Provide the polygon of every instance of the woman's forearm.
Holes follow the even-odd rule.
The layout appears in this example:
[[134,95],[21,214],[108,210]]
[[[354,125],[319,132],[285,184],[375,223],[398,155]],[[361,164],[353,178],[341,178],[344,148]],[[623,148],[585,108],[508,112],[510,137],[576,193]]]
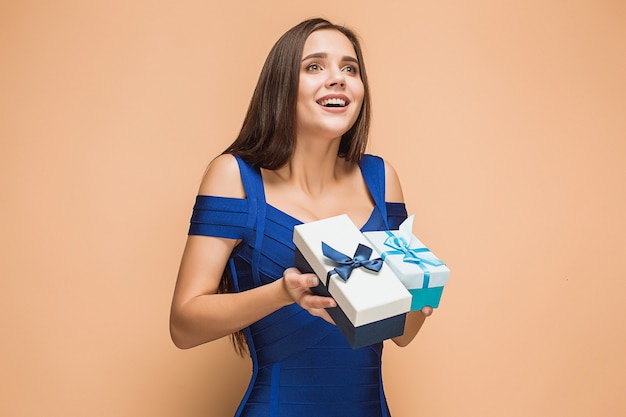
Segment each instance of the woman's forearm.
[[170,331],[172,339],[176,346],[182,349],[186,349],[221,338],[244,328],[282,307],[292,303],[292,300],[286,292],[281,278],[269,284],[238,293],[214,294],[200,295],[188,300],[184,304],[172,306],[170,318]]
[[393,338],[393,340],[398,346],[403,347],[407,346],[415,337],[421,328],[425,321],[427,317],[432,314],[432,309],[428,307],[422,310],[418,311],[412,311],[408,313],[406,318],[404,334],[400,336]]

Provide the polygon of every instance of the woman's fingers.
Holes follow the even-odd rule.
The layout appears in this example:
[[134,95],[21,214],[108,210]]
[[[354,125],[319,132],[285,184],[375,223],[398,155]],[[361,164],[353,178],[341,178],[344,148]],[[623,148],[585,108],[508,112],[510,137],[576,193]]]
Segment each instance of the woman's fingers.
[[334,321],[330,316],[326,309],[312,309],[307,311],[311,314],[318,317],[319,317],[332,324],[335,325]]
[[297,268],[290,268],[284,271],[283,277],[286,289],[290,296],[295,302],[315,316],[319,316],[332,323],[334,323],[324,308],[336,307],[336,303],[333,298],[316,295],[311,292],[311,288],[316,287],[319,283],[318,277],[314,274],[302,274]]
[[311,293],[304,293],[300,299],[299,304],[304,308],[308,310],[313,309],[323,309],[327,308],[336,307],[336,303],[334,299],[330,297],[323,296],[319,296]]
[[299,290],[297,289],[305,290],[318,285],[319,280],[315,274],[302,274],[298,269],[294,268],[288,268],[284,273],[285,284],[288,289],[293,290]]

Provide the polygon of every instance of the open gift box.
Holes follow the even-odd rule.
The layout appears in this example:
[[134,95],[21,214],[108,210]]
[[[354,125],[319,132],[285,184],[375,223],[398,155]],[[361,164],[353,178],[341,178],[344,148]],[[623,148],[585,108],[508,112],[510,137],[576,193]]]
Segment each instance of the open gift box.
[[326,309],[353,348],[363,347],[403,334],[406,315],[410,308],[411,295],[376,251],[371,249],[369,242],[349,218],[346,214],[295,226],[293,240],[296,246],[295,266],[303,273],[315,273],[320,280],[320,284],[312,289],[315,294],[333,297],[338,307]]
[[446,265],[439,259],[416,237],[412,233],[414,214],[401,223],[399,230],[366,232],[363,233],[373,248],[379,252],[384,260],[390,267],[412,295],[411,310],[421,310],[425,305],[436,309],[439,305],[443,290],[448,281],[450,271]]

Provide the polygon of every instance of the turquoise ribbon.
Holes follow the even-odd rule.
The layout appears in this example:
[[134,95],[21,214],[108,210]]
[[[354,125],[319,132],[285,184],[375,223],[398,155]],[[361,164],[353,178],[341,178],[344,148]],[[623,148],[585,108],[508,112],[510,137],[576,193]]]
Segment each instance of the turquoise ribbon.
[[414,264],[421,268],[424,273],[423,285],[422,288],[428,288],[430,276],[430,272],[426,264],[433,266],[440,266],[445,264],[438,259],[425,258],[418,255],[420,253],[431,252],[428,248],[424,247],[418,248],[410,248],[410,242],[403,238],[398,236],[387,230],[385,231],[388,236],[383,245],[390,247],[395,250],[386,251],[381,254],[382,259],[385,260],[388,255],[403,255],[403,262]]
[[354,256],[352,258],[334,249],[322,241],[322,251],[325,256],[338,264],[334,269],[328,272],[327,276],[326,287],[328,288],[329,279],[333,272],[337,273],[344,281],[348,280],[352,272],[356,268],[362,267],[377,272],[382,268],[383,262],[381,258],[369,260],[373,250],[365,245],[359,243]]

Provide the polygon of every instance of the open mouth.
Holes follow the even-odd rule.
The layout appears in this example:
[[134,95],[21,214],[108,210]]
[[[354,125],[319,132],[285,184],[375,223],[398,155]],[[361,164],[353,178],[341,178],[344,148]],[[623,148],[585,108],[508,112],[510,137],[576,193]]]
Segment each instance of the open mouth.
[[348,104],[349,104],[346,100],[339,98],[331,98],[322,100],[316,102],[320,105],[324,107],[344,107]]

